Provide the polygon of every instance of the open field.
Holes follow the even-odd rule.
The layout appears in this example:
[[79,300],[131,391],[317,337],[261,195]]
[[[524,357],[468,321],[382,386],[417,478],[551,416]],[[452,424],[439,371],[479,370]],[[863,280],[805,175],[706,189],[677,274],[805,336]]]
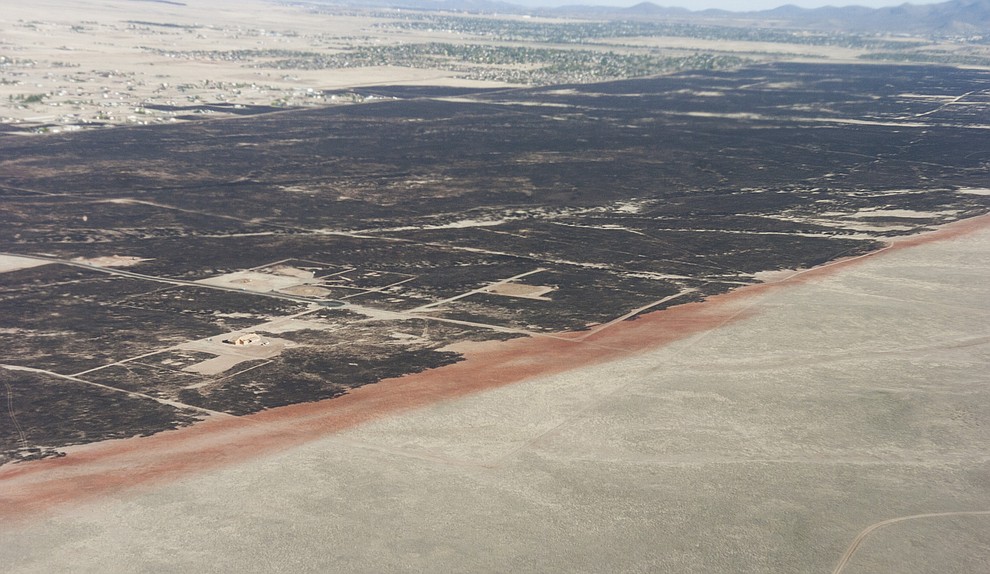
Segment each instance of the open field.
[[[794,277],[772,288],[749,288],[698,306],[677,321],[723,315],[727,318],[648,350],[459,396],[443,394],[459,385],[441,369],[408,386],[401,379],[354,393],[355,401],[257,415],[228,430],[220,451],[206,434],[178,433],[78,449],[80,464],[47,472],[4,468],[8,508],[25,508],[19,495],[55,486],[41,506],[88,494],[73,483],[93,484],[87,469],[113,485],[113,492],[43,519],[4,521],[0,551],[9,572],[187,570],[401,572],[469,571],[576,572],[955,572],[978,572],[990,557],[990,486],[987,480],[987,370],[990,312],[985,286],[990,282],[990,233],[982,220],[966,234],[943,234],[853,262]],[[679,307],[624,326],[555,359],[567,363],[623,338],[621,331],[655,332]],[[151,444],[213,453],[160,460]],[[301,445],[288,437],[325,426],[339,431]]]
[[[527,338],[576,341],[653,311],[693,302],[761,281],[767,271],[806,268],[876,250],[896,238],[987,212],[987,119],[986,72],[926,67],[779,64],[647,79],[456,94],[445,88],[381,87],[393,100],[358,105],[297,110],[219,121],[1,139],[0,238],[8,270],[0,274],[4,378],[13,423],[50,399],[66,409],[60,422],[2,435],[2,462],[55,455],[62,447],[120,436],[151,434],[218,414],[239,415],[342,396],[362,386],[463,361],[460,343]],[[152,412],[125,422],[93,419],[99,407],[74,408],[63,396],[84,389],[108,407],[139,394]],[[222,343],[252,334],[272,344],[253,347]]]
[[0,26],[0,560],[9,571],[260,571],[785,572],[972,572],[990,559],[986,444],[990,175],[990,52],[967,41],[653,21],[606,22],[357,8],[261,1],[40,0],[3,8]]
[[748,63],[776,61],[863,61],[932,62],[990,68],[990,50],[985,43],[867,35],[768,29],[745,24],[693,26],[661,23],[608,22],[483,14],[463,14],[281,2],[263,0],[167,2],[120,0],[42,0],[5,6],[0,18],[0,130],[9,133],[48,133],[124,125],[149,125],[223,117],[235,117],[291,108],[349,104],[381,96],[368,88],[379,85],[445,86],[478,89],[591,82],[685,71],[729,68]]

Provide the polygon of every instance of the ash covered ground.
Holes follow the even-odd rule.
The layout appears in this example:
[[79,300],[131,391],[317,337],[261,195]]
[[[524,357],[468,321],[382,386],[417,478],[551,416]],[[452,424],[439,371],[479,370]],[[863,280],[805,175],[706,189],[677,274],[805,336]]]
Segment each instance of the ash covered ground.
[[610,323],[755,283],[761,271],[809,267],[878,249],[888,240],[989,211],[990,72],[942,67],[776,64],[600,84],[483,91],[389,87],[367,89],[373,103],[321,109],[300,109],[225,120],[32,137],[0,137],[0,331],[3,413],[0,417],[0,463],[54,455],[67,445],[159,432],[213,416],[241,415],[295,403],[333,398],[359,386],[456,362],[463,357],[451,344],[605,329]]

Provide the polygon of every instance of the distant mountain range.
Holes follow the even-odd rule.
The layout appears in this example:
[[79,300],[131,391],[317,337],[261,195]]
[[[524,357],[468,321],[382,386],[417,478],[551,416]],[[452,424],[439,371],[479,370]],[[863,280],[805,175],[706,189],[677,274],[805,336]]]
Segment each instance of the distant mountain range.
[[[836,29],[846,31],[925,34],[929,33],[990,35],[990,0],[951,0],[943,3],[920,5],[906,3],[898,6],[873,9],[860,6],[828,7],[807,9],[792,5],[784,5],[771,10],[744,12],[732,12],[720,10],[690,11],[680,8],[669,8],[646,2],[624,9],[611,9],[587,8],[600,16],[627,18],[651,18],[693,20],[699,19],[710,20],[743,19],[814,29]],[[569,7],[556,10],[575,16],[582,14],[583,7]]]
[[552,8],[532,9],[499,0],[315,0],[315,3],[369,7],[391,7],[418,10],[437,10],[476,13],[510,13],[617,20],[672,20],[693,22],[724,23],[745,21],[784,27],[861,32],[956,35],[990,35],[990,0],[952,0],[937,4],[915,5],[907,3],[897,6],[874,9],[859,6],[827,7],[807,9],[792,5],[785,5],[771,10],[740,12],[717,10],[692,11],[684,8],[668,7],[646,2],[623,8],[588,5],[577,5]]

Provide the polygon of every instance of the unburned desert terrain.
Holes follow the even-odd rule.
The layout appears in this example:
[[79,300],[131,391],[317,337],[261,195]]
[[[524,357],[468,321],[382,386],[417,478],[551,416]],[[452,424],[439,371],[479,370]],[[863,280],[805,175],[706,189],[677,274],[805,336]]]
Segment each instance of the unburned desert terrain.
[[[57,513],[40,510],[3,521],[1,554],[9,572],[93,571],[394,572],[478,571],[567,572],[977,572],[990,556],[990,487],[986,454],[988,284],[990,231],[973,219],[888,250],[764,286],[743,289],[701,305],[696,314],[726,313],[724,323],[641,352],[463,395],[423,400],[412,408],[383,409],[357,426],[221,466],[209,466],[78,500],[56,501]],[[136,483],[147,473],[138,456],[131,469]],[[660,312],[626,325],[633,330],[664,315]],[[582,346],[607,345],[606,339],[589,339]],[[387,390],[388,381],[360,391]],[[256,423],[277,428],[277,417]]]

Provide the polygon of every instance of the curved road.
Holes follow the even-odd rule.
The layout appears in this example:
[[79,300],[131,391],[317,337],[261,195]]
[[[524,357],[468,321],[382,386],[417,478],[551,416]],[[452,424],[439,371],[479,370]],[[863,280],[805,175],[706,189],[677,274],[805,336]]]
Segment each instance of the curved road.
[[964,511],[920,514],[900,517],[879,522],[872,525],[860,532],[847,549],[833,571],[833,574],[841,574],[865,538],[875,531],[886,526],[906,521],[927,518],[959,516],[990,515],[990,510],[984,511]]

